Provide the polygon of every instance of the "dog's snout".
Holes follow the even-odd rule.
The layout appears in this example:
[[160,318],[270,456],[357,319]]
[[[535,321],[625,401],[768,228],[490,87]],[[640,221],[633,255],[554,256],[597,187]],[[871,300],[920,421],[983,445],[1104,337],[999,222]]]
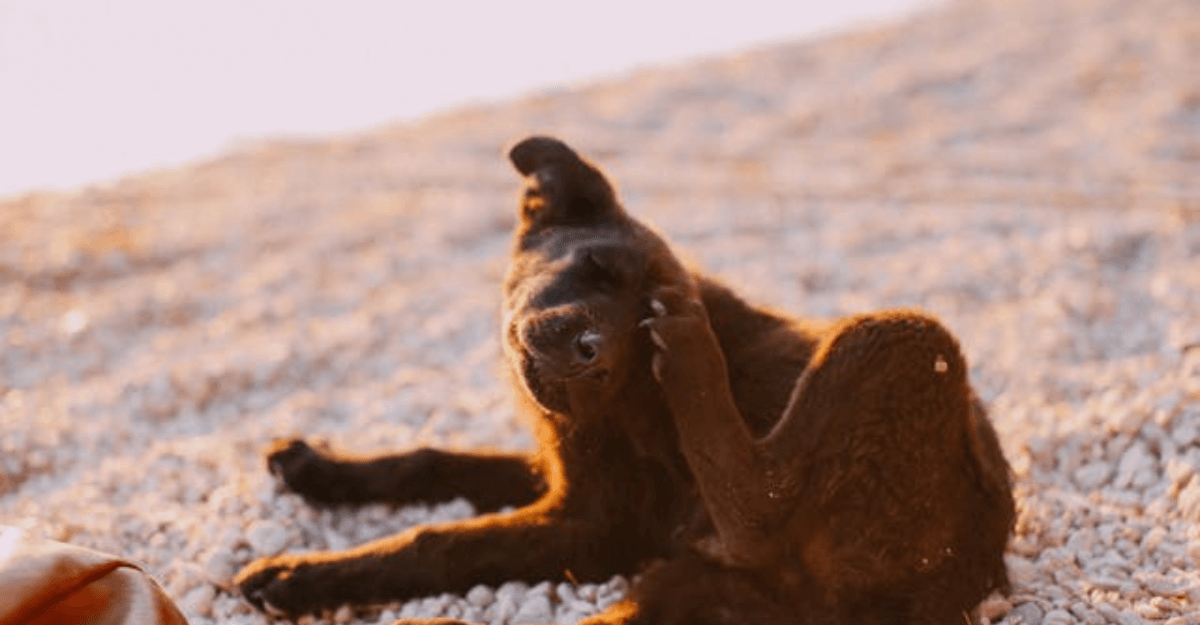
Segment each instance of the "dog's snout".
[[590,365],[599,355],[603,335],[589,324],[586,317],[573,310],[554,310],[533,316],[525,320],[517,326],[517,334],[521,342],[526,348],[544,358],[558,360],[564,365],[571,363]]

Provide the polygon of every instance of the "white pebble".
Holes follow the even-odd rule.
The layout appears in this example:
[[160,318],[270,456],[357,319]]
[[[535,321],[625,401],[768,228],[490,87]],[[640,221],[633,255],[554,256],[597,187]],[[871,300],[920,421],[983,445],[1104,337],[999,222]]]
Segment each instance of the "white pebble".
[[347,549],[352,546],[352,542],[332,528],[324,528],[322,534],[326,542],[327,549],[334,551],[338,551]]
[[577,600],[575,589],[570,583],[562,582],[555,587],[555,592],[560,602],[567,603]]
[[1132,445],[1122,454],[1117,470],[1117,476],[1113,484],[1118,488],[1126,488],[1132,485],[1143,487],[1154,481],[1154,475],[1157,471],[1157,463],[1144,444],[1139,442]]
[[260,520],[252,522],[247,530],[246,539],[253,551],[260,556],[272,556],[281,552],[288,544],[290,540],[289,532],[277,522],[269,520]]
[[515,613],[516,615],[519,605],[510,597],[497,595],[496,601],[486,608],[484,612],[486,619],[493,623],[500,622],[508,622]]
[[420,609],[421,605],[421,600],[413,600],[404,603],[399,611],[398,618],[403,619],[411,619],[421,617]]
[[200,563],[205,576],[211,583],[221,586],[227,585],[232,579],[236,572],[232,552],[226,548],[218,547],[210,550],[201,556]]
[[1075,471],[1074,476],[1076,482],[1079,487],[1086,490],[1093,490],[1098,488],[1107,482],[1112,471],[1110,464],[1103,461],[1099,461],[1086,464]]
[[445,596],[436,596],[434,597],[427,597],[421,600],[418,615],[424,617],[434,617],[441,616],[449,602]]
[[180,601],[180,608],[190,616],[208,617],[211,613],[214,599],[216,594],[215,589],[212,585],[207,584],[203,584],[189,591]]
[[575,587],[574,591],[580,599],[586,602],[594,602],[597,595],[597,588],[596,584],[587,583],[589,584],[583,584]]
[[526,598],[510,621],[513,625],[528,624],[543,624],[551,622],[554,618],[553,611],[549,597],[543,594],[531,594]]
[[1073,625],[1075,620],[1068,611],[1060,609],[1055,609],[1045,614],[1045,615],[1042,621],[1041,620],[1042,625]]
[[255,492],[255,499],[263,506],[269,508],[273,505],[277,497],[276,484],[265,478],[259,482]]
[[458,613],[456,617],[471,623],[478,623],[485,620],[483,608],[465,603],[460,602],[455,606]]
[[995,621],[1009,613],[1012,609],[1011,603],[1003,597],[998,595],[993,595],[982,602],[979,606],[979,612],[981,616],[989,621]]
[[503,583],[495,592],[497,600],[505,599],[519,605],[529,588],[527,584],[517,581]]
[[555,616],[552,622],[558,625],[573,625],[592,615],[591,613],[571,609],[565,606],[561,606],[556,612]]
[[470,604],[480,607],[485,607],[493,602],[495,598],[495,593],[488,587],[484,585],[477,585],[470,590],[465,597]]
[[1042,623],[1043,613],[1040,607],[1035,603],[1031,601],[1015,606],[1009,614],[1009,619],[1018,618],[1023,625],[1039,625]]

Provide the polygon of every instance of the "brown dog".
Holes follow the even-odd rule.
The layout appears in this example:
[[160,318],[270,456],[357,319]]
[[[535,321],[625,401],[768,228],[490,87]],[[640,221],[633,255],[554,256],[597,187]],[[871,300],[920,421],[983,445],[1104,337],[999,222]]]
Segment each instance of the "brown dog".
[[626,600],[585,622],[599,624],[961,623],[984,597],[1009,585],[1002,555],[1015,517],[1009,470],[991,425],[968,383],[966,364],[955,338],[934,319],[909,311],[866,314],[827,325],[795,319],[749,305],[721,284],[681,265],[662,238],[624,212],[604,174],[556,139],[533,137],[512,148],[509,159],[527,179],[505,290],[504,347],[522,409],[538,426],[540,445],[535,455],[468,454],[426,449],[364,461],[334,458],[299,441],[280,444],[268,457],[269,467],[293,490],[315,503],[415,502],[466,497],[485,515],[474,519],[412,530],[343,552],[288,555],[253,562],[236,580],[250,602],[292,614],[349,604],[379,603],[515,580],[604,580],[615,574],[643,573]]

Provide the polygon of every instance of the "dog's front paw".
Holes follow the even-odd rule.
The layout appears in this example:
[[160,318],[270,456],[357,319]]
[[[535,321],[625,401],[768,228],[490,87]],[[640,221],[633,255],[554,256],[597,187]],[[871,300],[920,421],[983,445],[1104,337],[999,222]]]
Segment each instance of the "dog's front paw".
[[292,616],[309,613],[330,606],[326,604],[322,589],[313,582],[315,577],[313,567],[296,558],[284,557],[260,559],[250,563],[234,578],[234,583],[244,598],[260,610],[273,616]]
[[266,458],[269,471],[284,483],[288,489],[316,502],[330,501],[330,487],[338,481],[335,473],[336,463],[310,444],[300,439],[281,439],[276,441],[267,449]]
[[652,363],[654,375],[668,392],[681,386],[708,385],[726,377],[725,365],[718,341],[711,328],[704,305],[696,296],[681,288],[665,287],[657,290],[651,297],[649,303],[652,315],[639,324],[648,331],[649,337],[656,347]]

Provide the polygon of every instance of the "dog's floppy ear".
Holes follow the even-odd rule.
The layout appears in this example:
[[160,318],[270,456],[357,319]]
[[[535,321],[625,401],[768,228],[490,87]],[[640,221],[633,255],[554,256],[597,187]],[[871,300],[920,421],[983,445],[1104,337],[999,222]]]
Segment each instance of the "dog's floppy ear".
[[542,223],[584,224],[593,223],[621,211],[613,188],[599,169],[584,159],[558,139],[542,136],[534,136],[522,140],[509,150],[508,156],[515,168],[529,180],[521,206],[525,217]]

